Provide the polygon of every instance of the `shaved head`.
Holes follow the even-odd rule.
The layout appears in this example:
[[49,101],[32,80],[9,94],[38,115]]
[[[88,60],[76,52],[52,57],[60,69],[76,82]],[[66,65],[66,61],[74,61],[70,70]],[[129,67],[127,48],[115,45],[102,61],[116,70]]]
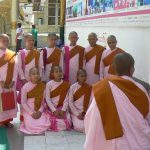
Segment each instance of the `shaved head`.
[[55,32],[51,32],[48,34],[48,38],[53,38],[54,36],[57,40],[57,36]]
[[7,38],[9,41],[9,36],[8,35],[3,33],[4,34],[0,34],[0,38]]
[[34,67],[29,70],[29,75],[33,74],[34,72],[38,72],[39,75],[39,69],[36,67]]
[[34,39],[33,35],[29,33],[28,33],[24,35],[24,40],[26,41],[28,39]]
[[107,43],[110,49],[113,50],[115,49],[117,44],[117,40],[115,36],[114,35],[110,35],[109,37],[108,35],[107,42]]
[[88,39],[89,37],[93,37],[97,38],[97,34],[93,32],[92,32],[88,35]]
[[117,41],[116,37],[113,35],[109,35],[107,39],[107,40],[111,39]]
[[71,31],[69,34],[69,36],[76,35],[78,38],[78,35],[76,31]]
[[79,69],[77,73],[77,77],[78,76],[81,74],[85,75],[86,77],[87,75],[87,74],[86,70],[82,69]]
[[98,41],[97,34],[93,32],[88,35],[88,40],[91,47],[97,46],[96,45],[97,41]]
[[120,76],[124,75],[131,76],[132,76],[132,75],[134,71],[134,63],[135,63],[134,59],[130,54],[126,53],[120,53],[122,54],[118,54],[115,56],[113,64],[117,74]]

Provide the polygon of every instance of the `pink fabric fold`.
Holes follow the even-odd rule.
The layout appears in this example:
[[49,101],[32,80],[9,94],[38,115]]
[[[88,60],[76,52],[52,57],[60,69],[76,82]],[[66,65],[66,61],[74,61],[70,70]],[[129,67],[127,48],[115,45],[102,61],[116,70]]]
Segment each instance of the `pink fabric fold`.
[[[58,117],[54,115],[51,111],[49,111],[51,124],[50,129],[51,130],[55,132],[58,132],[59,131],[57,125],[57,119],[60,119]],[[67,131],[68,130],[71,130],[71,125],[67,119],[66,113],[65,115],[64,122],[66,126]],[[59,107],[58,109],[57,107],[57,110],[61,110],[62,108],[63,107]]]

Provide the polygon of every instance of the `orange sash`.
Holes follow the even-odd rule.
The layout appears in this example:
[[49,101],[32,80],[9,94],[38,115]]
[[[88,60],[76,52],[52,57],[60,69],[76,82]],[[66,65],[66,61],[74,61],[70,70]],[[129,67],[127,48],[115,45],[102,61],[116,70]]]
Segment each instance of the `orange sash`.
[[52,63],[52,65],[59,65],[61,56],[61,50],[57,48],[56,47],[52,54],[48,57],[46,64],[48,64]]
[[82,69],[83,67],[83,65],[84,61],[83,63],[84,57],[84,48],[80,46],[78,46],[78,45],[74,47],[70,52],[70,59],[74,57],[75,55],[79,54],[79,69]]
[[95,47],[86,54],[85,53],[85,58],[86,62],[87,62],[95,56],[96,56],[95,69],[95,71],[94,69],[95,74],[99,74],[100,63],[102,54],[105,49],[105,48],[99,45],[96,45]]
[[83,110],[83,114],[85,114],[88,108],[90,100],[91,95],[92,87],[86,83],[78,89],[74,94],[74,101],[78,100],[81,96],[84,96]]
[[12,51],[7,49],[5,53],[0,59],[0,67],[1,67],[7,63],[8,63],[8,67],[7,72],[6,79],[5,83],[8,85],[12,82],[13,78],[14,69],[15,61],[15,52]]
[[27,98],[35,98],[34,105],[34,110],[37,111],[40,109],[43,99],[44,95],[45,85],[43,82],[41,82],[37,84],[32,90],[27,93]]
[[39,67],[39,62],[40,52],[37,50],[30,50],[30,51],[26,57],[25,58],[25,65],[29,64],[34,58],[35,60],[35,66],[38,67]]
[[63,103],[65,99],[67,94],[70,87],[70,84],[67,82],[63,81],[63,83],[57,87],[57,88],[50,92],[50,98],[54,98],[55,97],[60,96],[59,101],[57,107],[63,106]]
[[109,81],[116,85],[121,91],[123,91],[130,101],[137,109],[143,116],[145,118],[149,111],[149,102],[147,97],[145,93],[131,81],[117,76],[115,76],[113,77],[107,78],[101,81],[94,85],[93,90],[94,90],[94,94],[96,101],[101,117],[105,135],[107,140],[113,139],[124,136],[123,135],[123,131],[119,116],[117,110],[113,95],[109,84]]
[[114,57],[118,54],[121,53],[125,53],[125,51],[121,50],[123,49],[117,48],[117,49],[112,51],[109,55],[104,58],[103,61],[105,67],[108,66],[109,66],[108,74],[109,73],[113,75],[115,75],[115,71],[113,65],[112,65]]

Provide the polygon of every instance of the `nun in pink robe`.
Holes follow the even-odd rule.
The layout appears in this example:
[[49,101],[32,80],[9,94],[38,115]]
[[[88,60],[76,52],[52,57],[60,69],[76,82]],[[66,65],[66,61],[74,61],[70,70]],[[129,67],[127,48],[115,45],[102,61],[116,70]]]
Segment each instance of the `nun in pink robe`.
[[[68,81],[72,84],[76,83],[77,79],[77,71],[82,68],[79,68],[79,54],[78,54],[76,55],[70,59],[68,57],[69,61],[69,65],[68,63],[69,67],[68,74],[69,74],[68,77]],[[69,52],[78,45],[72,46],[69,45],[68,47],[67,45]],[[64,50],[62,50],[64,54],[64,57],[66,55],[65,52],[65,48],[62,49]],[[83,60],[83,68],[85,68],[85,63]],[[66,61],[64,61],[64,68],[66,65]]]
[[[35,59],[34,59],[28,64],[24,66],[24,71],[22,67],[23,65],[22,54],[20,53],[24,53],[24,57],[26,57],[30,51],[31,50],[24,49],[20,51],[17,57],[17,62],[18,66],[19,76],[21,80],[25,80],[24,79],[28,81],[30,80],[29,75],[29,70],[34,67],[35,67]],[[41,55],[40,54],[39,63],[39,67],[40,75],[42,78],[43,74],[44,67],[43,64],[43,59]]]
[[[59,97],[61,96],[53,97],[55,98],[50,98],[50,92],[54,90],[58,87],[63,83],[63,80],[62,80],[59,82],[57,82],[53,80],[52,80],[48,82],[46,86],[46,101],[49,108],[48,112],[51,123],[51,125],[50,130],[55,131],[69,130],[71,125],[71,120],[69,112],[69,108],[68,93],[63,103],[63,105],[61,109],[62,110],[66,112],[66,114],[65,119],[60,119],[53,116],[53,112],[57,110],[58,109],[57,106],[59,101]],[[55,123],[52,122],[56,121],[55,122]]]
[[[84,95],[77,100],[75,102],[73,97],[75,93],[81,86],[77,81],[75,84],[74,84],[70,87],[69,100],[69,104],[71,112],[71,117],[74,129],[77,131],[81,132],[85,132],[84,125],[84,120],[77,119],[79,118],[77,116],[83,112],[83,111]],[[92,94],[90,99],[89,106],[92,99]]]
[[[50,78],[50,73],[52,65],[52,63],[50,64],[46,64],[44,72],[42,77],[42,81],[48,82],[50,80],[49,76]],[[52,48],[45,47],[45,48],[47,52],[47,58],[54,52],[55,48],[56,47]],[[59,65],[62,69],[63,70],[64,66],[63,68],[64,63],[63,65],[64,61],[63,63],[64,59],[63,53],[61,53],[60,61]],[[43,59],[43,51],[41,51],[41,52],[40,56],[41,54],[40,60],[42,63]]]
[[[97,82],[98,81],[99,81],[100,76],[99,75],[94,73],[95,63],[96,59],[96,55],[95,57],[93,57],[90,61],[86,62],[85,69],[87,73],[87,83],[92,85],[93,84]],[[93,49],[94,48],[90,46],[85,49],[85,53],[86,53]]]
[[111,55],[112,50],[110,49],[108,49],[103,52],[100,64],[100,80],[101,80],[105,77],[109,77],[111,74],[108,73],[109,69],[110,66],[104,66],[103,59],[109,55],[110,53]]
[[[117,47],[116,48],[112,50],[110,49],[108,49],[103,52],[100,64],[100,80],[101,80],[106,77],[110,77],[112,74],[109,73],[109,71],[110,65],[106,66],[104,64],[103,60],[109,55],[118,50],[120,50],[121,50],[121,49]],[[122,52],[120,51],[120,53],[122,53],[125,51],[122,50]]]
[[34,104],[35,98],[27,98],[27,93],[31,91],[37,84],[34,84],[30,81],[24,85],[22,89],[21,96],[21,100],[22,112],[24,119],[21,125],[19,130],[27,134],[41,134],[48,130],[48,129],[50,125],[49,117],[45,111],[44,104],[44,94],[43,97],[43,101],[41,106],[39,110],[42,114],[40,118],[38,119],[33,119],[32,116],[31,116],[34,111]]
[[[7,120],[11,119],[12,122],[12,119],[17,117],[17,110],[18,112],[17,106],[15,109],[9,110],[2,112],[0,112],[0,122],[3,122]],[[8,63],[6,64],[1,67],[0,68],[0,81],[4,81],[6,80],[8,65]],[[13,77],[13,82],[17,83],[16,82],[17,76],[17,66],[15,62]],[[14,91],[14,93],[16,93],[15,87],[15,83],[12,89],[2,89],[1,85],[0,88],[0,93],[10,91]],[[0,50],[0,57],[2,57],[5,53],[5,51],[4,50]],[[15,99],[16,99],[16,95],[15,94]]]
[[[130,101],[124,93],[123,91],[122,91],[115,85],[111,82],[109,82],[113,95],[117,109],[121,123],[124,132],[124,136],[114,139],[110,140],[106,140],[103,127],[102,122],[98,108],[94,97],[93,100],[85,117],[85,126],[86,138],[84,146],[84,150],[149,150],[150,148],[150,113],[148,113],[147,117],[143,118],[142,114],[135,107]],[[134,81],[129,77],[125,76],[122,76],[122,78],[127,79],[131,81],[143,91],[148,96],[146,91],[143,87],[143,86],[138,83]]]

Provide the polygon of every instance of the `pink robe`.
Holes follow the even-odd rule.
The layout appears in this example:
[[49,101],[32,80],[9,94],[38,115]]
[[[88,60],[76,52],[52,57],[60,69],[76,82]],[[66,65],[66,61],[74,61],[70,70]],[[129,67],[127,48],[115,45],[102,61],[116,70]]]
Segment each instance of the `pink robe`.
[[[77,72],[79,69],[79,54],[76,55],[70,59],[69,64],[69,81],[71,84],[75,84],[73,83],[77,82]],[[76,46],[67,46],[69,47],[69,51],[70,51]],[[63,48],[64,56],[65,54],[65,49]],[[85,65],[83,61],[83,68],[85,68]],[[64,62],[64,67],[65,65],[65,60]]]
[[[14,118],[17,116],[17,110],[18,112],[17,106],[16,104],[16,108],[11,110],[3,111],[5,112],[0,112],[0,122],[6,121],[6,120]],[[5,81],[6,79],[7,73],[8,63],[6,64],[1,67],[0,68],[0,81]],[[13,81],[16,82],[17,76],[17,69],[16,62],[14,66]],[[2,92],[13,91],[16,93],[15,87],[15,84],[12,89],[2,89],[1,85],[0,88],[0,95]],[[5,53],[5,51],[1,50],[0,51],[0,57],[2,57]],[[16,94],[15,95],[15,100],[16,98]]]
[[[87,73],[87,83],[91,85],[97,82],[98,80],[99,82],[100,76],[101,75],[95,74],[94,70],[95,68],[96,57],[95,55],[92,59],[87,62],[86,61],[85,68],[85,69]],[[94,48],[90,46],[85,49],[85,53],[87,53],[92,49]]]
[[[113,95],[116,105],[119,116],[122,126],[124,133],[123,137],[121,137],[114,139],[110,140],[106,140],[105,137],[99,110],[98,109],[95,99],[93,99],[92,103],[90,106],[85,118],[85,125],[86,139],[84,147],[84,150],[150,150],[150,114],[149,112],[145,120],[141,114],[130,101],[124,93],[115,85],[111,82],[109,82]],[[147,96],[148,96],[146,91],[141,85],[134,81],[130,78],[126,76],[123,76],[123,78],[128,79],[135,83],[139,88],[144,91]]]
[[[29,72],[31,68],[35,67],[35,59],[32,60],[29,64],[25,65],[25,70],[22,69],[22,60],[21,53],[20,51],[17,57],[17,62],[18,66],[19,76],[21,80],[26,79],[28,82],[30,80],[29,76]],[[39,68],[41,78],[43,75],[44,66],[43,65],[43,58],[40,58],[43,56],[40,56],[39,61]],[[26,57],[30,51],[31,50],[28,50],[24,49],[25,55]]]
[[24,119],[21,125],[20,124],[20,128],[19,130],[27,134],[41,134],[45,132],[49,128],[50,124],[49,118],[47,114],[44,109],[44,96],[43,98],[43,102],[39,110],[42,114],[42,116],[38,119],[33,119],[31,115],[34,111],[34,104],[35,98],[27,98],[27,93],[31,91],[36,85],[29,81],[29,82],[24,85],[22,89],[21,96],[21,97],[22,112]]
[[[51,68],[52,66],[52,62],[51,64],[47,64],[42,77],[42,81],[44,81],[48,82],[50,79],[49,80]],[[50,48],[46,47],[47,53],[47,58],[53,53],[55,48]],[[59,66],[60,65],[63,71],[64,66],[63,68],[63,63],[64,57],[62,52],[61,54]],[[42,50],[41,52],[40,56],[41,55],[40,59],[42,59],[41,61],[43,61],[43,52]]]
[[[46,101],[48,106],[50,110],[48,111],[51,122],[51,125],[53,120],[52,115],[52,113],[57,110],[57,106],[59,101],[59,96],[52,98],[50,98],[50,91],[52,91],[62,84],[63,81],[59,82],[54,82],[56,81],[52,80],[48,82],[46,86]],[[69,124],[71,124],[70,113],[69,115],[68,109],[69,105],[68,98],[68,93],[64,101],[63,106],[61,109],[61,110],[66,111],[66,118]],[[53,118],[56,119],[57,127],[55,128],[58,128],[54,131],[59,131],[66,130],[67,128],[65,121],[65,119],[63,119]]]
[[104,79],[103,78],[111,76],[113,74],[108,73],[110,65],[109,66],[105,66],[103,62],[103,59],[113,52],[113,51],[117,49],[116,47],[114,50],[108,49],[103,52],[100,64],[100,80]]
[[[76,82],[76,83],[71,86],[69,96],[69,104],[71,112],[71,117],[73,125],[73,126],[76,131],[83,132],[85,131],[84,126],[84,120],[79,120],[77,116],[81,113],[83,112],[83,108],[84,96],[83,96],[77,100],[75,102],[73,96],[77,90],[82,86],[80,85]],[[92,95],[91,98],[92,100]]]
[[103,59],[109,55],[110,53],[111,55],[112,50],[108,49],[103,52],[100,64],[100,80],[101,80],[106,77],[109,77],[111,74],[108,73],[109,69],[110,66],[104,66]]

